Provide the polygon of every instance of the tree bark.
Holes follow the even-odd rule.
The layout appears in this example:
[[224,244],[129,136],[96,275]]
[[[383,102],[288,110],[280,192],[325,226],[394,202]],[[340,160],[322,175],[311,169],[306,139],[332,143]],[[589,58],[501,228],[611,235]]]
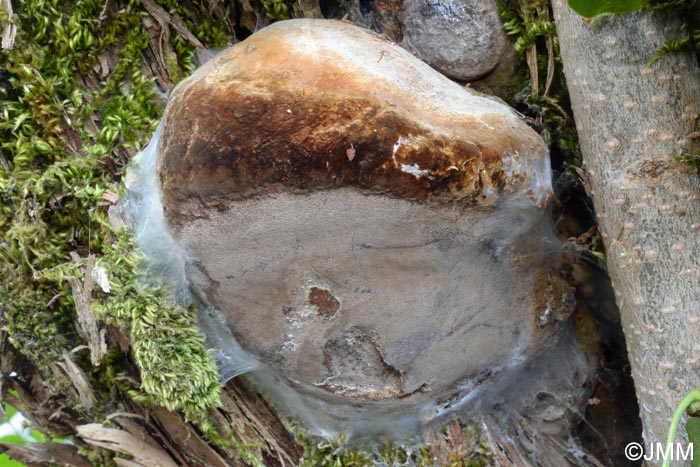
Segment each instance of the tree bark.
[[682,20],[667,13],[645,12],[616,16],[591,23],[580,17],[567,6],[565,0],[554,0],[553,4],[562,57],[585,165],[592,190],[592,195],[607,253],[607,263],[620,310],[647,443],[664,442],[675,407],[687,392],[700,386],[700,287],[698,262],[700,247],[697,237],[700,226],[700,182],[694,169],[676,161],[674,156],[696,149],[687,135],[693,131],[700,106],[700,72],[695,56],[688,54],[666,55],[651,66],[649,61],[665,40],[676,37]]

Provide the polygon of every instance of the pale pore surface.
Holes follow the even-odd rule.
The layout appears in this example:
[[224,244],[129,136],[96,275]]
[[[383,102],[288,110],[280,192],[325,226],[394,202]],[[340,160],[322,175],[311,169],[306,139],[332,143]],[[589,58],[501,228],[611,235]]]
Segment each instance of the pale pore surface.
[[214,306],[221,310],[238,341],[303,389],[317,393],[376,399],[426,393],[435,395],[458,382],[471,385],[493,371],[516,364],[535,347],[540,336],[536,324],[537,309],[535,287],[542,265],[536,250],[522,255],[510,250],[512,243],[538,236],[542,211],[527,202],[490,214],[470,212],[457,205],[433,205],[360,193],[348,187],[299,195],[284,193],[230,203],[225,210],[207,210],[207,218],[193,219],[179,228],[175,235],[193,254],[198,272],[189,272]]

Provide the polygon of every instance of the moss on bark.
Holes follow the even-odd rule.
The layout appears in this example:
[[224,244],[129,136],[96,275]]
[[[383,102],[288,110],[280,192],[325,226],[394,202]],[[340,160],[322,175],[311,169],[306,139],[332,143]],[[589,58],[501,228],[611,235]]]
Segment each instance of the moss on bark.
[[[159,33],[171,36],[169,43],[153,50],[153,22],[139,1],[126,2],[31,0],[19,4],[12,19],[19,29],[13,50],[2,50],[3,67],[0,73],[0,141],[0,326],[8,341],[35,365],[56,392],[70,383],[53,370],[53,363],[85,343],[76,316],[76,299],[70,280],[85,281],[86,260],[91,254],[109,281],[110,292],[98,289],[87,296],[101,330],[113,325],[126,333],[131,341],[131,353],[141,375],[140,389],[128,388],[134,398],[184,412],[186,418],[202,422],[208,409],[218,405],[220,387],[216,367],[206,348],[192,312],[176,306],[164,291],[139,287],[139,256],[127,231],[116,232],[108,220],[108,207],[116,201],[127,161],[149,137],[162,113],[164,101],[156,89],[167,89],[194,68],[194,46],[167,25]],[[202,43],[219,47],[232,35],[199,4],[169,1],[161,3],[173,16],[180,16]],[[85,372],[99,402],[110,400],[113,388],[127,389],[115,379],[122,373],[121,361],[105,357],[98,366],[91,365],[83,349],[74,357]],[[154,71],[148,54],[159,54],[163,67]],[[72,408],[80,410],[80,400],[72,400]],[[111,338],[109,347],[116,351],[117,341]]]

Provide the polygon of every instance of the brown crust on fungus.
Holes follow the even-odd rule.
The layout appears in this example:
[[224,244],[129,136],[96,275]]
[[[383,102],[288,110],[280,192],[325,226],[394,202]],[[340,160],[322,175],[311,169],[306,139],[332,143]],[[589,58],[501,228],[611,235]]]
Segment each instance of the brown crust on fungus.
[[332,319],[340,309],[340,303],[338,299],[332,295],[332,293],[328,290],[316,287],[311,287],[308,296],[308,302],[317,309],[318,314],[325,319]]
[[[235,198],[244,198],[258,193],[267,185],[279,184],[293,190],[301,191],[349,186],[423,201],[436,196],[470,198],[481,192],[479,170],[487,170],[495,187],[502,191],[506,178],[500,167],[500,153],[495,153],[480,143],[470,144],[461,140],[442,140],[439,150],[433,146],[436,142],[434,136],[415,122],[410,121],[391,109],[379,109],[372,102],[355,99],[332,102],[314,98],[298,99],[278,93],[272,98],[256,100],[241,96],[246,110],[222,119],[221,113],[201,116],[191,135],[169,124],[166,151],[185,155],[169,161],[168,178],[163,179],[164,185],[182,191],[185,197],[195,194],[203,197],[231,195]],[[413,144],[401,145],[394,154],[393,147],[402,135],[410,135]],[[198,90],[191,95],[192,100],[203,100],[207,90]],[[293,108],[302,115],[290,118],[285,108]],[[346,151],[353,147],[356,154],[350,162]],[[189,121],[183,116],[169,115],[175,121]],[[211,140],[212,128],[218,139]],[[206,128],[205,133],[199,133],[198,127]]]
[[[528,167],[548,154],[541,140],[505,106],[485,98],[473,96],[390,42],[372,33],[341,22],[317,20],[284,21],[268,27],[211,60],[174,90],[168,108],[161,147],[160,176],[166,210],[171,218],[183,214],[179,206],[192,198],[207,203],[223,198],[233,200],[282,191],[303,192],[348,186],[372,193],[379,193],[419,201],[460,201],[477,205],[487,193],[518,189],[530,183],[528,170],[506,174],[503,165],[504,154],[520,154]],[[472,113],[447,108],[455,95],[484,108]],[[380,58],[355,62],[344,53],[368,54],[374,48]],[[335,45],[334,34],[348,42]]]

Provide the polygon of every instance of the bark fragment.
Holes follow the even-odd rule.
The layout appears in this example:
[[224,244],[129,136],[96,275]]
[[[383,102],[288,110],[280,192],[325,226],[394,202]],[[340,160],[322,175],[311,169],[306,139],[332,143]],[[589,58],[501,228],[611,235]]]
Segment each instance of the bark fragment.
[[194,34],[189,30],[180,16],[176,14],[172,16],[153,0],[141,0],[144,7],[159,23],[163,28],[168,27],[165,25],[172,25],[179,34],[197,48],[204,48],[204,46]]
[[89,424],[77,426],[77,433],[83,440],[92,445],[132,456],[135,462],[146,467],[178,467],[171,457],[161,449],[133,435],[126,431],[112,428],[108,428],[100,424]]
[[[99,327],[96,320],[93,312],[90,306],[91,295],[93,290],[94,284],[92,273],[94,269],[95,255],[90,255],[87,260],[83,283],[74,278],[70,280],[71,287],[75,303],[77,318],[77,329],[81,336],[87,343],[90,350],[92,364],[98,367],[107,350],[107,346],[105,338],[105,329]],[[74,261],[80,261],[80,257],[75,253],[70,254]]]
[[12,458],[31,466],[39,466],[52,467],[56,466],[67,467],[92,467],[93,465],[89,460],[78,453],[78,448],[72,445],[49,442],[45,443],[32,443],[25,445],[21,445],[0,443],[0,451],[5,453]]
[[0,10],[4,10],[4,12],[7,16],[8,20],[4,25],[1,34],[1,48],[8,50],[13,48],[17,30],[16,26],[13,19],[13,12],[11,0],[0,0]]

